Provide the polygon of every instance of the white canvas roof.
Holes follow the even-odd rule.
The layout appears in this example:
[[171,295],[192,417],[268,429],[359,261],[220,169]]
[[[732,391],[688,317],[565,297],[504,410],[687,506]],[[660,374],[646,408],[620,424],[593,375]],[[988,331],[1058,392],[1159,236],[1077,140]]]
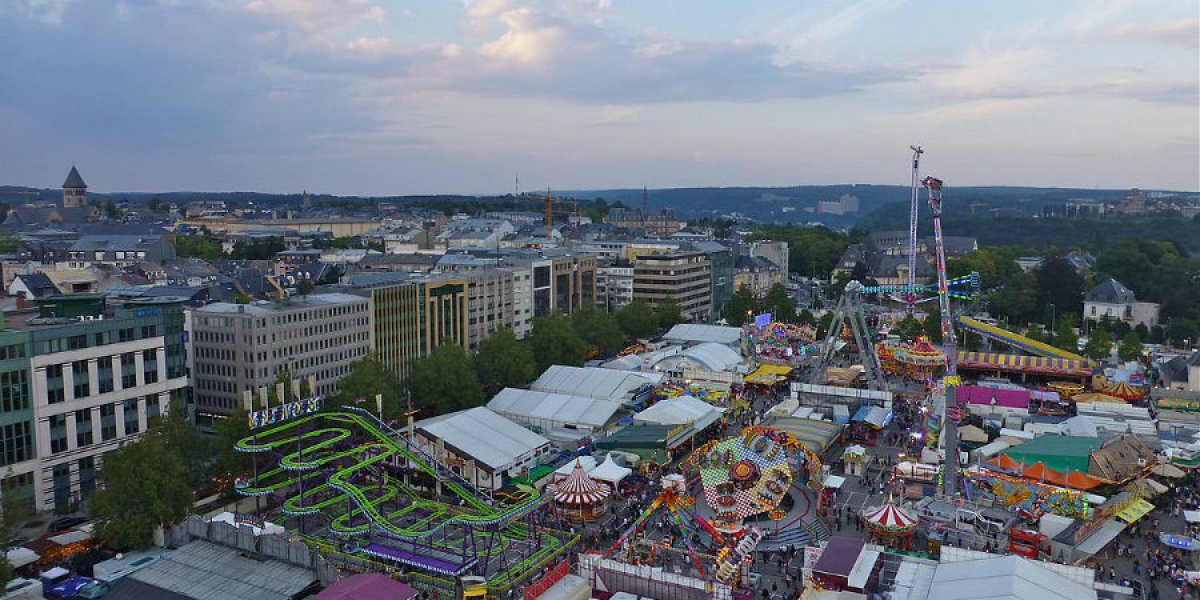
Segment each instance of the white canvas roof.
[[577,461],[587,473],[596,468],[596,459],[588,454],[574,458],[555,470],[556,477],[569,477],[574,470]]
[[586,397],[620,403],[630,400],[635,391],[645,385],[655,383],[652,379],[641,374],[610,369],[553,365],[546,370],[538,379],[531,384],[530,388],[537,391]]
[[416,422],[416,428],[434,438],[441,440],[495,471],[501,471],[511,466],[517,458],[549,444],[547,439],[499,415],[485,407],[478,407]]
[[23,547],[19,547],[7,551],[5,556],[8,563],[14,568],[18,569],[27,565],[35,562],[40,559],[40,555],[30,549]]
[[523,421],[552,426],[563,424],[599,428],[606,424],[620,407],[619,403],[587,397],[545,392],[515,388],[503,388],[486,406],[493,411],[517,421]]
[[696,398],[687,395],[663,400],[634,416],[635,422],[665,425],[678,425],[693,422],[696,430],[703,429],[718,419],[723,411]]
[[663,357],[656,361],[654,367],[660,369],[669,369],[686,360],[692,365],[713,371],[734,371],[743,361],[741,354],[728,346],[716,343],[702,343],[697,345]]
[[1095,590],[1040,566],[1036,562],[1017,556],[1005,556],[996,558],[939,564],[936,569],[928,600],[1096,600],[1097,596]]
[[610,453],[602,464],[589,472],[589,477],[615,485],[632,473],[632,469],[620,465],[616,463],[613,457],[614,455]]
[[717,343],[730,346],[739,344],[742,332],[741,328],[701,324],[676,324],[665,334],[663,339],[672,343],[702,343],[706,342]]

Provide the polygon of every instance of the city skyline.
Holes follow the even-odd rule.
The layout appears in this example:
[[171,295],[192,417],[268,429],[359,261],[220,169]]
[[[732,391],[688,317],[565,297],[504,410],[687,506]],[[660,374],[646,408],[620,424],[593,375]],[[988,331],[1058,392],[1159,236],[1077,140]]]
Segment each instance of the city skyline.
[[71,164],[77,164],[97,191],[312,191],[337,194],[498,193],[510,192],[519,173],[522,190],[860,183],[907,184],[907,144],[926,146],[925,169],[955,184],[1200,190],[1199,21],[1195,4],[1167,2],[1075,2],[1049,6],[1027,1],[986,6],[871,0],[843,3],[694,6],[680,1],[633,3],[584,0],[437,2],[282,0],[160,2],[19,0],[0,3],[0,49],[13,58],[0,67],[0,125],[8,132],[0,183],[56,187]]

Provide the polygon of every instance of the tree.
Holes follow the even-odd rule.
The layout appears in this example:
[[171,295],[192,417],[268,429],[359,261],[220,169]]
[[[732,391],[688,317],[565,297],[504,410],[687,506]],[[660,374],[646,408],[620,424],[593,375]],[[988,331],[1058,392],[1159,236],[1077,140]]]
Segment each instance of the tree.
[[234,304],[248,304],[253,301],[253,297],[248,294],[244,292],[238,292],[234,297]]
[[479,406],[485,402],[484,394],[466,351],[460,346],[452,342],[445,342],[429,355],[415,362],[407,381],[414,405],[429,412],[434,416]]
[[795,301],[788,293],[783,284],[777,282],[771,286],[766,295],[763,308],[766,311],[772,313],[774,321],[789,323],[796,322]]
[[760,310],[756,299],[748,287],[742,284],[732,295],[723,310],[723,316],[730,326],[740,326],[752,320],[753,315]]
[[1068,319],[1061,319],[1057,325],[1057,329],[1054,333],[1052,345],[1059,349],[1074,353],[1079,352],[1078,343],[1078,336],[1074,329],[1073,323]]
[[833,311],[826,311],[819,320],[817,326],[817,338],[823,338],[827,336],[833,320],[834,315]]
[[3,554],[0,554],[0,590],[4,589],[7,585],[14,577],[14,573],[12,568]]
[[510,328],[502,328],[480,342],[472,359],[473,366],[486,397],[491,397],[506,387],[523,387],[535,379],[538,373],[535,358],[530,345],[519,342]]
[[1082,300],[1085,289],[1083,277],[1075,270],[1074,266],[1058,253],[1047,255],[1034,272],[1039,291],[1038,302],[1043,305],[1054,305],[1058,315],[1079,313],[1082,309]]
[[1166,330],[1166,335],[1173,345],[1183,345],[1186,339],[1189,346],[1197,341],[1197,322],[1190,319],[1180,318],[1175,318],[1169,320]]
[[167,207],[165,203],[157,197],[153,197],[147,201],[147,209],[151,211],[157,211],[165,209]]
[[[988,295],[989,306],[992,312],[1002,318],[1006,318],[1011,321],[1020,322],[1033,313],[1038,305],[1039,297],[1038,280],[1032,275],[1019,271],[1009,277],[1007,281],[997,290]],[[1060,313],[1065,309],[1059,308]]]
[[315,285],[311,279],[306,278],[302,278],[297,281],[296,287],[296,291],[298,295],[305,297],[313,292]]
[[375,358],[369,357],[354,362],[351,366],[351,371],[338,381],[338,391],[323,401],[323,410],[335,411],[347,406],[362,404],[365,409],[375,412],[376,407],[376,395],[383,394],[383,419],[388,420],[400,417],[407,410],[407,403],[403,395],[403,387],[393,373]]
[[658,327],[662,330],[667,330],[677,324],[684,322],[680,306],[674,299],[669,299],[659,303],[655,311],[658,318]]
[[104,455],[104,467],[100,473],[100,485],[89,499],[89,513],[94,518],[99,536],[109,545],[119,550],[139,549],[150,545],[155,527],[168,525],[183,520],[194,499],[194,485],[190,482],[189,469],[180,449],[172,445],[171,418],[157,419],[140,441],[126,444]]
[[921,322],[914,316],[908,315],[899,323],[893,328],[892,332],[900,337],[903,342],[911,342],[924,333],[924,328]]
[[1118,348],[1118,354],[1121,359],[1127,361],[1134,360],[1141,357],[1143,348],[1141,337],[1135,332],[1130,330],[1122,339]]
[[582,367],[586,352],[586,345],[575,332],[566,318],[559,314],[555,314],[534,319],[530,340],[537,367],[539,373],[544,371],[552,365],[558,364]]
[[249,453],[236,451],[235,445],[238,441],[250,436],[252,432],[249,425],[248,412],[243,408],[226,418],[217,422],[214,427],[215,431],[215,453],[217,464],[217,474],[228,480],[250,473],[253,468],[253,456]]
[[1111,348],[1111,344],[1108,331],[1102,323],[1092,330],[1091,334],[1084,348],[1083,353],[1090,358],[1094,360],[1102,360],[1110,357]]
[[195,235],[176,235],[168,238],[169,242],[174,246],[177,256],[181,258],[198,258],[209,260],[224,258],[224,254],[221,243],[206,231]]
[[629,339],[648,339],[654,336],[658,330],[658,318],[648,304],[643,300],[637,299],[617,311],[616,318],[619,327]]
[[935,343],[941,343],[943,340],[941,325],[941,317],[940,308],[934,306],[925,317],[922,324],[923,330],[923,334]]
[[233,259],[256,260],[265,260],[274,258],[276,254],[284,250],[285,246],[283,238],[273,237],[257,238],[249,240],[240,240],[235,242],[229,257]]
[[597,349],[603,355],[614,354],[624,346],[625,336],[618,324],[616,317],[606,311],[601,310],[590,304],[585,304],[573,313],[570,317],[571,326],[583,342],[589,346]]
[[1032,323],[1024,336],[1037,342],[1048,343],[1048,335],[1044,327],[1039,323]]
[[816,319],[812,312],[808,309],[803,309],[799,314],[797,318],[797,323],[803,324],[816,325]]

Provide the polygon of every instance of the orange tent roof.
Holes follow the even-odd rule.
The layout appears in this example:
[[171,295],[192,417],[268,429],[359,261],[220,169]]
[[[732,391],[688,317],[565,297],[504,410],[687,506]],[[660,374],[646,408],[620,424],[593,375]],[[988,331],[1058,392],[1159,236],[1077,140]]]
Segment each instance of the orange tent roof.
[[1006,470],[1020,473],[1022,477],[1039,482],[1080,490],[1090,490],[1100,486],[1103,482],[1087,474],[1075,471],[1065,474],[1050,468],[1040,462],[1031,465],[1019,463],[1006,455],[1001,455],[988,462]]

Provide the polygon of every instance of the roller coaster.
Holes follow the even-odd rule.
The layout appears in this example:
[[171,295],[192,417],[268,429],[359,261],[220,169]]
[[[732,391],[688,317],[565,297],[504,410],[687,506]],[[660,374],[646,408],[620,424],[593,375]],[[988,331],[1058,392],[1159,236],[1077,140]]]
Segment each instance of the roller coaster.
[[[473,485],[369,413],[352,408],[342,412],[328,412],[302,416],[259,431],[235,443],[236,451],[253,454],[255,475],[234,484],[239,494],[267,499],[285,516],[298,521],[301,534],[332,541],[343,552],[393,564],[398,564],[443,577],[478,575],[488,577],[489,586],[503,587],[528,575],[534,567],[565,553],[572,537],[540,526],[545,498],[530,488],[499,500]],[[433,488],[449,494],[450,502],[439,501],[434,493],[417,487]]]

